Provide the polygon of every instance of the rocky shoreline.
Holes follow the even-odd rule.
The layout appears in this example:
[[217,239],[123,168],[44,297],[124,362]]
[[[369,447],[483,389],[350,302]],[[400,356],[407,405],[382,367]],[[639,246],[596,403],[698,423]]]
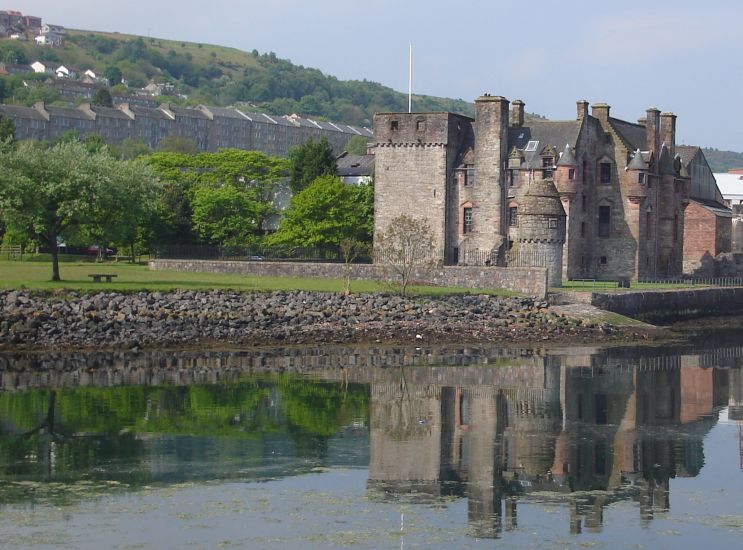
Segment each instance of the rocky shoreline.
[[229,290],[118,293],[108,292],[84,294],[73,291],[37,292],[3,289],[0,293],[0,350],[42,350],[71,348],[140,349],[170,346],[251,345],[318,343],[481,342],[604,341],[608,339],[643,338],[642,334],[610,325],[558,315],[544,302],[522,297],[500,297],[485,295],[455,295],[438,298],[422,297],[407,298],[388,294],[355,294],[348,296],[336,294],[304,291],[243,293]]

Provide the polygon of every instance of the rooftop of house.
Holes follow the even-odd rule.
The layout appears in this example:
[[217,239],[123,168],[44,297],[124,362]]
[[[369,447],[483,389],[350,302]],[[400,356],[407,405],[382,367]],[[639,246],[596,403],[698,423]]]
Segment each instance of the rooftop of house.
[[336,174],[339,176],[370,176],[373,172],[375,155],[354,155],[344,152],[338,157]]
[[550,147],[557,152],[564,151],[566,144],[575,147],[580,129],[580,121],[573,120],[565,121],[529,120],[522,126],[509,128],[509,145],[523,151],[526,168],[542,168],[541,157],[546,148]]
[[719,189],[725,199],[732,197],[739,197],[743,198],[743,175],[726,173],[715,173],[714,175]]

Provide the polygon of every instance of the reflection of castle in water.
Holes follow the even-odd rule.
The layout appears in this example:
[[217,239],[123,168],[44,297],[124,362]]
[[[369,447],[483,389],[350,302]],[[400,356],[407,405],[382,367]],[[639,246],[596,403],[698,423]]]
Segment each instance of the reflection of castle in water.
[[571,531],[601,529],[604,506],[616,500],[631,499],[638,502],[643,522],[669,508],[669,478],[698,475],[704,463],[702,439],[715,422],[718,409],[734,398],[743,406],[743,380],[740,369],[699,368],[699,357],[686,356],[652,365],[607,365],[607,356],[531,357],[518,366],[503,368],[415,368],[375,370],[371,384],[370,489],[390,495],[405,493],[410,498],[451,494],[467,495],[471,534],[495,538],[504,526],[508,530],[517,524],[517,499],[532,494],[532,498],[568,500]]

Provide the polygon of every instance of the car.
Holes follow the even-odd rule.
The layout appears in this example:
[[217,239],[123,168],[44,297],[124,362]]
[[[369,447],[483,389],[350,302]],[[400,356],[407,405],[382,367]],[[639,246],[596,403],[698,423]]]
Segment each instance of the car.
[[104,254],[107,256],[113,255],[116,253],[115,249],[105,247],[105,253],[102,246],[93,244],[86,249],[86,253],[93,255],[99,255]]

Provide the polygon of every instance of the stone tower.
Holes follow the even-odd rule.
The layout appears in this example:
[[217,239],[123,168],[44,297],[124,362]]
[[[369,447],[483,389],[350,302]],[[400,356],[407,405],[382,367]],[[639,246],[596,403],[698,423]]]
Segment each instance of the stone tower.
[[512,256],[517,257],[520,265],[545,266],[548,270],[548,284],[553,287],[561,286],[563,245],[566,237],[566,215],[553,179],[534,179],[529,183],[519,201],[517,229]]

